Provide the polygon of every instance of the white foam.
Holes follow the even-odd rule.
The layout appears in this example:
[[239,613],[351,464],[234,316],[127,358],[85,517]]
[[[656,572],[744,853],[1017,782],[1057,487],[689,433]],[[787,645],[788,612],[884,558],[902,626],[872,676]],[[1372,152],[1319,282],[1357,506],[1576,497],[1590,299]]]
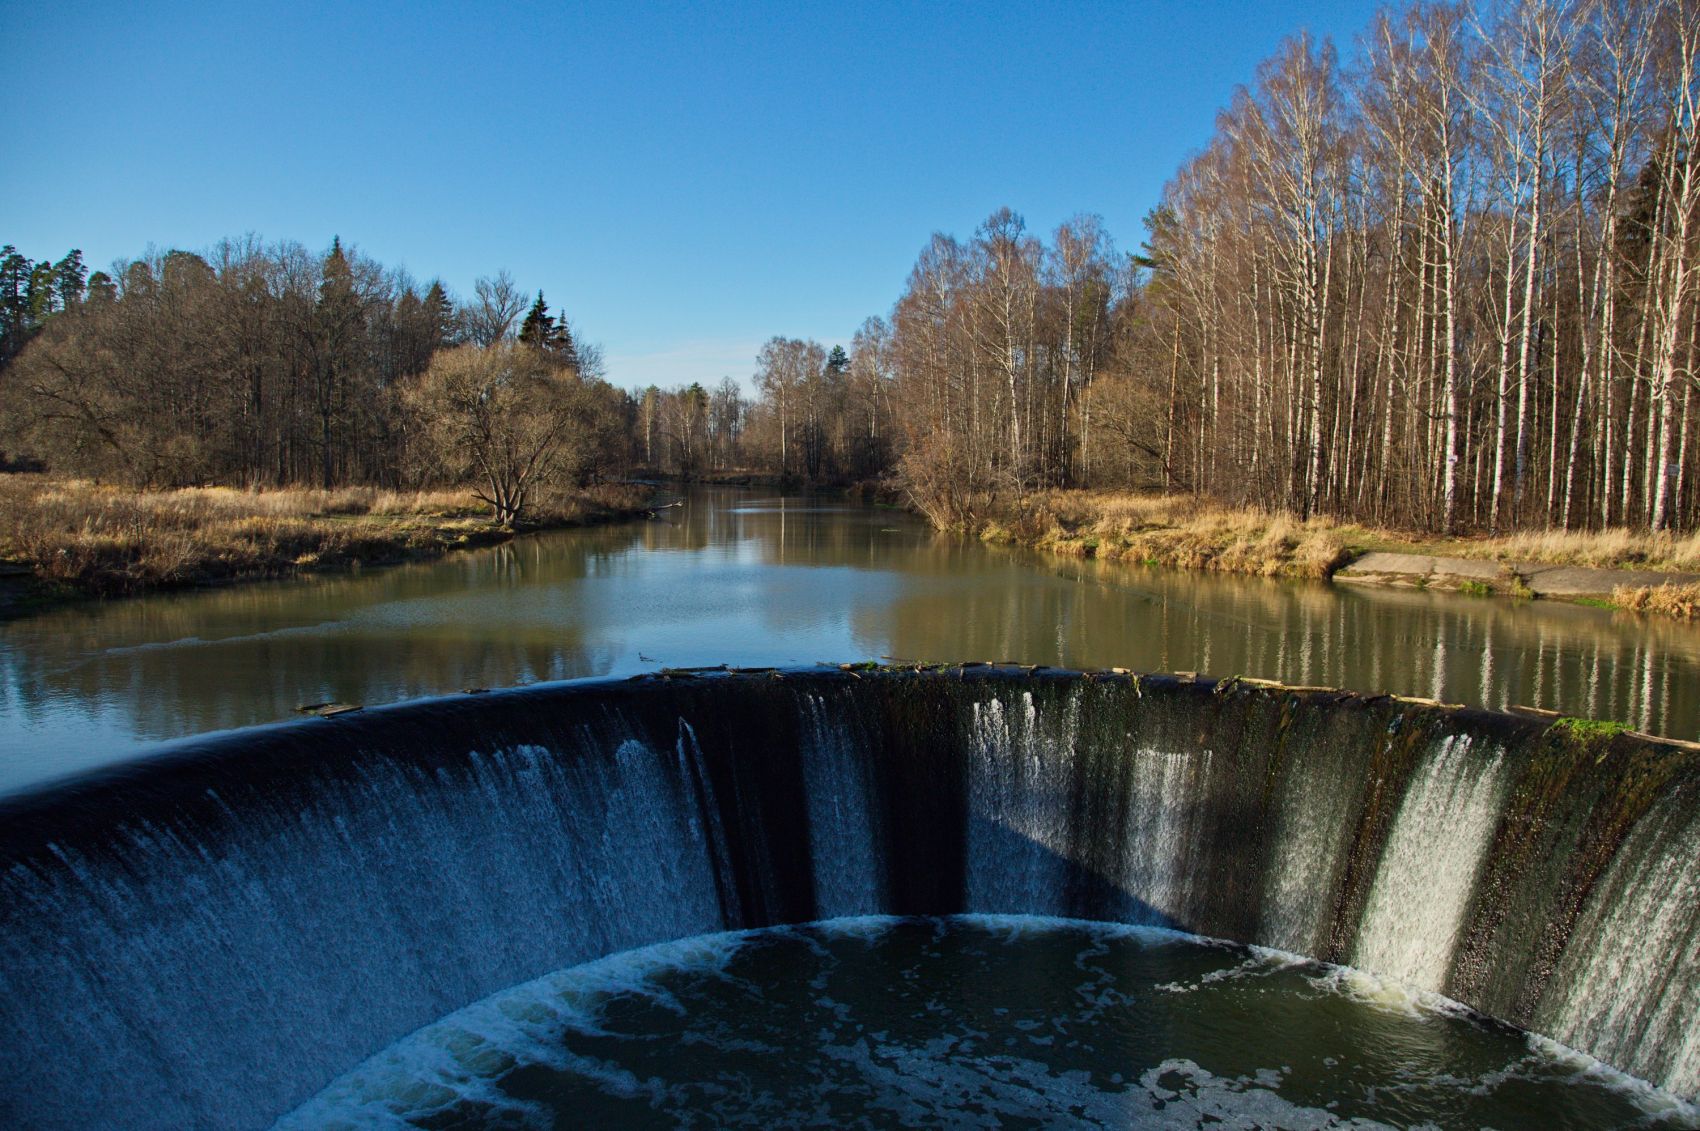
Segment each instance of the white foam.
[[1172,993],[1190,993],[1209,985],[1261,978],[1299,966],[1311,965],[1311,961],[1295,954],[1263,948],[1248,948],[1252,951],[1245,960],[1235,965],[1207,972],[1191,983],[1170,982],[1157,985],[1156,990]]
[[809,929],[830,938],[859,938],[871,941],[879,938],[904,921],[901,917],[886,915],[864,915],[833,918],[809,924]]
[[1170,1059],[1142,1073],[1139,1082],[1140,1092],[1133,1092],[1126,1117],[1140,1126],[1189,1128],[1205,1125],[1247,1131],[1276,1127],[1298,1131],[1323,1131],[1327,1129],[1377,1129],[1389,1126],[1372,1120],[1342,1117],[1326,1110],[1294,1104],[1269,1089],[1271,1070],[1262,1070],[1251,1076],[1219,1077],[1187,1059]]
[[1353,967],[1316,963],[1316,971],[1305,979],[1315,990],[1349,999],[1355,1003],[1383,1012],[1413,1017],[1434,1016],[1477,1018],[1481,1015],[1458,1002],[1434,991],[1413,986],[1398,979]]
[[1569,1070],[1574,1081],[1591,1083],[1623,1096],[1645,1113],[1674,1124],[1700,1127],[1700,1104],[1679,1097],[1610,1065],[1591,1055],[1539,1034],[1529,1032],[1527,1039],[1531,1052]]

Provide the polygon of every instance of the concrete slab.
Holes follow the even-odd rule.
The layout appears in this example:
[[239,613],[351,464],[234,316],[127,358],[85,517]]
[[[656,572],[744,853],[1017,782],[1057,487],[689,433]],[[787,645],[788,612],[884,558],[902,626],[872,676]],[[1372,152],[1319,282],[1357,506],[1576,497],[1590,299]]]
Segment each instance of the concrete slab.
[[1372,552],[1362,556],[1333,575],[1335,580],[1351,583],[1376,584],[1454,590],[1470,585],[1485,585],[1491,588],[1510,590],[1511,579],[1500,562],[1493,561],[1386,552]]
[[1536,597],[1571,599],[1582,597],[1609,597],[1616,588],[1700,582],[1700,574],[1593,568],[1533,562],[1510,562],[1377,551],[1364,554],[1332,576],[1340,582],[1455,590],[1482,585],[1498,592],[1511,593],[1519,584]]
[[1514,567],[1531,590],[1539,597],[1609,597],[1616,587],[1656,586],[1667,583],[1681,585],[1700,581],[1700,574],[1674,573],[1581,567],[1519,562]]

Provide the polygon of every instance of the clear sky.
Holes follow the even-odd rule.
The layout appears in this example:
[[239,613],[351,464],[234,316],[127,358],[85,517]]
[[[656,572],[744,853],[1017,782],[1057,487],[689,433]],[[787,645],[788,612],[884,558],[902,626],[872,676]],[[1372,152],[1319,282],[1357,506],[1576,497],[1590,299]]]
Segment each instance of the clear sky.
[[1284,37],[1305,26],[1348,49],[1377,6],[1365,0],[1192,4],[485,4],[377,3],[0,3],[9,95],[0,103],[0,238],[39,260],[79,246],[94,267],[156,247],[201,250],[222,236],[251,232],[325,248],[335,234],[381,261],[469,294],[475,277],[505,267],[604,346],[616,383],[669,385],[749,374],[758,345],[774,333],[845,343],[866,315],[887,313],[932,231],[966,235],[997,206],[1010,205],[1042,234],[1076,211],[1100,213],[1121,247],[1135,250],[1166,178],[1210,134],[1215,113]]

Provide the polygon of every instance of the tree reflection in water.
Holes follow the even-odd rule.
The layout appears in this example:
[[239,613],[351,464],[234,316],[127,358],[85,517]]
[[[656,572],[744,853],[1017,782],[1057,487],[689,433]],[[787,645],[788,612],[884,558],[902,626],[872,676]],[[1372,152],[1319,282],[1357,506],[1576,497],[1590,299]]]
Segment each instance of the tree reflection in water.
[[432,563],[63,609],[0,627],[0,789],[123,756],[141,742],[280,719],[301,704],[328,700],[372,704],[481,687],[702,664],[796,664],[887,656],[928,661],[1005,660],[1061,666],[1195,671],[1408,694],[1494,707],[1522,704],[1617,720],[1675,737],[1700,737],[1700,628],[1568,605],[1171,572],[1002,549],[937,534],[902,511],[743,491],[702,489],[655,521],[550,533]]

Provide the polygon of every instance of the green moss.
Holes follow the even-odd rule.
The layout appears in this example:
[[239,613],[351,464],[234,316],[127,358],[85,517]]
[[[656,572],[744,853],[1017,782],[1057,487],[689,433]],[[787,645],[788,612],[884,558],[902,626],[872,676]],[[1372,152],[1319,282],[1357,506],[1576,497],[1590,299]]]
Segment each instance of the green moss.
[[1475,596],[1491,596],[1494,591],[1491,585],[1478,581],[1465,581],[1460,585],[1458,590],[1460,594]]
[[1574,604],[1595,608],[1613,610],[1619,607],[1608,599],[1589,597],[1579,597],[1572,600]]
[[1569,737],[1580,743],[1608,741],[1612,738],[1629,730],[1629,726],[1621,722],[1573,717],[1561,717],[1552,723],[1548,730]]

